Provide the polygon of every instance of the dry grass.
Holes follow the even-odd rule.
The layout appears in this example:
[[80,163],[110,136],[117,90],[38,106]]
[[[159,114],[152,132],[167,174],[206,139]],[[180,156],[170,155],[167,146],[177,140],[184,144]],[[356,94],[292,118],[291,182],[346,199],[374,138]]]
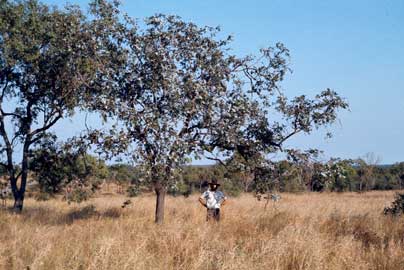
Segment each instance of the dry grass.
[[14,215],[6,211],[0,211],[0,269],[181,269],[387,269],[404,269],[404,219],[391,219],[381,215],[383,208],[393,200],[393,192],[373,192],[364,194],[284,194],[276,209],[271,207],[264,211],[262,202],[258,202],[251,196],[247,195],[230,200],[224,209],[223,218],[221,224],[205,224],[205,210],[197,205],[197,197],[183,198],[168,198],[166,209],[166,220],[164,226],[153,225],[154,199],[151,195],[133,199],[133,205],[127,209],[119,208],[125,198],[116,196],[98,198],[78,206],[69,206],[64,202],[54,200],[46,202],[27,200],[24,215]]

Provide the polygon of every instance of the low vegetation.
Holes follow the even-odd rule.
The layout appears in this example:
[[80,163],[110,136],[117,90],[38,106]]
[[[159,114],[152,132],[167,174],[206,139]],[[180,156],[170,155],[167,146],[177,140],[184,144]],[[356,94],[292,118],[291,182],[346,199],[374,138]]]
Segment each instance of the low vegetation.
[[224,208],[223,219],[220,224],[205,224],[205,210],[198,205],[196,195],[188,197],[167,197],[166,222],[162,225],[155,225],[153,213],[155,196],[145,194],[131,199],[132,203],[125,208],[121,207],[126,198],[119,195],[101,195],[82,204],[68,205],[57,198],[40,202],[27,198],[25,213],[18,215],[6,210],[0,211],[0,269],[162,269],[338,269],[404,269],[404,230],[402,217],[383,216],[383,209],[394,199],[394,192],[375,192],[362,193],[322,193],[282,194],[282,199],[274,205],[270,205],[264,211],[264,202],[258,202],[253,196],[244,194],[236,199],[231,198]]

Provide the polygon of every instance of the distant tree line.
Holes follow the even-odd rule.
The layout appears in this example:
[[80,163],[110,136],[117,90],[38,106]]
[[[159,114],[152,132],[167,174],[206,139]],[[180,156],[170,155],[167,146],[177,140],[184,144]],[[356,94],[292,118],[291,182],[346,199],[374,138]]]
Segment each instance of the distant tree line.
[[[184,166],[174,172],[175,180],[168,188],[167,193],[174,196],[187,196],[204,191],[207,187],[206,183],[213,178],[222,182],[222,188],[229,196],[237,196],[244,192],[259,194],[278,192],[289,192],[293,193],[302,192],[361,192],[375,190],[398,190],[404,188],[404,162],[388,165],[369,164],[370,162],[363,159],[348,160],[332,159],[326,162],[314,161],[298,162],[287,160],[274,162],[264,168],[258,167],[252,170],[244,164],[237,162],[237,158],[233,157],[220,164],[212,165],[190,165]],[[30,166],[32,179],[38,184],[38,191],[45,194],[52,195],[62,194],[73,185],[78,185],[71,189],[81,195],[69,199],[73,201],[81,201],[83,196],[90,196],[103,184],[114,184],[115,191],[130,196],[136,196],[143,192],[153,192],[141,167],[120,163],[108,165],[103,160],[87,154],[65,149],[59,144],[48,142],[31,152]],[[7,172],[1,169],[0,176],[6,176]]]
[[[328,162],[316,162],[309,165],[301,165],[285,160],[274,163],[273,170],[269,170],[265,173],[261,174],[249,171],[241,170],[231,167],[227,167],[221,164],[215,165],[194,165],[185,166],[178,175],[177,181],[175,186],[169,189],[169,193],[173,195],[187,195],[193,192],[202,192],[206,187],[206,182],[213,178],[217,179],[223,183],[222,187],[229,195],[236,196],[243,192],[249,192],[254,193],[260,191],[260,182],[264,182],[269,192],[304,192],[308,191],[315,192],[362,192],[374,190],[398,190],[404,188],[404,162],[398,163],[391,165],[370,165],[360,159],[358,160],[332,160]],[[137,170],[130,166],[120,165],[121,170],[126,171]],[[264,179],[260,181],[259,178]]]

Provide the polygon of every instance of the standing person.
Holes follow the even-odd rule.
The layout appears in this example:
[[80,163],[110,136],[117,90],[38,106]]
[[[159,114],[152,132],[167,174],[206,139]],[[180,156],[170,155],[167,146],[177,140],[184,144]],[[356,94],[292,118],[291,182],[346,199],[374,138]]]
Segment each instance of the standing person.
[[209,189],[200,196],[199,201],[203,206],[207,208],[207,221],[214,220],[218,222],[220,219],[220,209],[222,205],[224,205],[227,199],[223,193],[224,192],[217,190],[221,183],[219,183],[214,179],[208,183]]

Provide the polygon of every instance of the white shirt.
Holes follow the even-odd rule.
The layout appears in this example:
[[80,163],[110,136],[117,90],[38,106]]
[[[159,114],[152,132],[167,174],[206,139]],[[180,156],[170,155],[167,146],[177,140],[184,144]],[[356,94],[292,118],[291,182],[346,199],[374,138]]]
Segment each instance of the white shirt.
[[205,200],[208,209],[220,209],[221,205],[222,202],[227,199],[221,191],[213,191],[207,190],[202,194],[200,198]]

